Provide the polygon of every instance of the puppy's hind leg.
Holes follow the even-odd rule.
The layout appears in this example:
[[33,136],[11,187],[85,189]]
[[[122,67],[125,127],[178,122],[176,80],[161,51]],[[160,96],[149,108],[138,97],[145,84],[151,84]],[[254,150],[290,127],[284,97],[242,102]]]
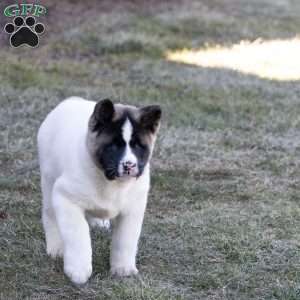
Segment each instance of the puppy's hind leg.
[[45,233],[46,242],[47,254],[54,258],[58,256],[63,257],[63,242],[61,237],[59,231],[55,214],[54,210],[52,206],[52,193],[54,181],[50,179],[45,176],[41,176],[41,186],[43,198],[42,213],[42,221]]
[[87,216],[87,220],[89,224],[92,228],[97,228],[108,231],[109,229],[110,231],[110,221],[107,219],[102,219],[89,216]]

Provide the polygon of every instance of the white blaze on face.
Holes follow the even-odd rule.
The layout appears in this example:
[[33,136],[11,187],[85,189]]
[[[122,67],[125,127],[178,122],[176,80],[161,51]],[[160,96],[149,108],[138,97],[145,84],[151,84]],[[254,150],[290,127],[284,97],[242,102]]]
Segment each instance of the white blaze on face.
[[122,136],[124,140],[127,144],[129,143],[132,136],[133,129],[132,126],[131,122],[127,118],[123,125],[122,130]]
[[[122,128],[122,135],[124,142],[125,140],[126,145],[124,154],[120,162],[119,167],[119,174],[123,174],[123,164],[128,162],[132,164],[133,165],[137,165],[137,159],[133,152],[132,152],[131,148],[129,144],[132,136],[133,130],[133,128],[131,123],[128,118],[126,120]],[[137,167],[136,167],[131,171],[135,174],[132,175],[136,175],[137,171]]]

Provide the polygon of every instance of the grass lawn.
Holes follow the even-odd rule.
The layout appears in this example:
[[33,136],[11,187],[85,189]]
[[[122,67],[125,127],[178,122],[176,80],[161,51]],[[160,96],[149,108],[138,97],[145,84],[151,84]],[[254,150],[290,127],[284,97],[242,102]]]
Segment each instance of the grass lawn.
[[[216,45],[228,47],[243,40],[253,42],[259,38],[266,40],[287,40],[300,33],[300,3],[296,0],[261,0],[147,1],[68,1],[43,1],[50,13],[43,20],[47,31],[41,38],[40,46],[35,49],[9,48],[6,33],[0,33],[0,278],[0,299],[142,299],[146,300],[185,299],[267,299],[300,300],[300,82],[269,79],[220,67],[211,68],[167,60],[167,53],[184,49],[207,49]],[[138,105],[159,103],[164,110],[163,121],[152,163],[152,185],[137,258],[140,274],[138,278],[112,279],[109,274],[109,233],[93,230],[93,274],[87,285],[82,288],[74,287],[64,275],[61,260],[54,261],[47,257],[41,221],[41,195],[37,163],[36,136],[38,127],[49,111],[63,99],[73,95],[98,100],[109,96],[112,100]],[[269,53],[279,56],[283,53]]]

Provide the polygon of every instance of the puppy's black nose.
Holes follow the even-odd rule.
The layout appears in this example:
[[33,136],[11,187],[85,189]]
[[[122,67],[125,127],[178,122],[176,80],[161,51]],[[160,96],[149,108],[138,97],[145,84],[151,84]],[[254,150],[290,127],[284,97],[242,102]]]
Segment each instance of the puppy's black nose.
[[123,167],[125,171],[129,171],[135,167],[136,165],[137,164],[130,162],[132,161],[125,161],[127,162],[123,162]]

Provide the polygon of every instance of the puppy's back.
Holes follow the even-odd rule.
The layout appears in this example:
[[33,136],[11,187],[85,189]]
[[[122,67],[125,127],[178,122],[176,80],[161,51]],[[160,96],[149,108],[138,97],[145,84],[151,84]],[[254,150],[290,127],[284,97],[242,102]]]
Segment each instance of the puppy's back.
[[88,121],[93,111],[95,104],[95,102],[85,100],[78,97],[71,97],[62,102],[49,113],[39,128],[37,139],[40,165],[41,171],[53,173],[61,173],[63,168],[64,162],[71,159],[72,156],[78,147],[78,143],[86,134],[88,126]]

